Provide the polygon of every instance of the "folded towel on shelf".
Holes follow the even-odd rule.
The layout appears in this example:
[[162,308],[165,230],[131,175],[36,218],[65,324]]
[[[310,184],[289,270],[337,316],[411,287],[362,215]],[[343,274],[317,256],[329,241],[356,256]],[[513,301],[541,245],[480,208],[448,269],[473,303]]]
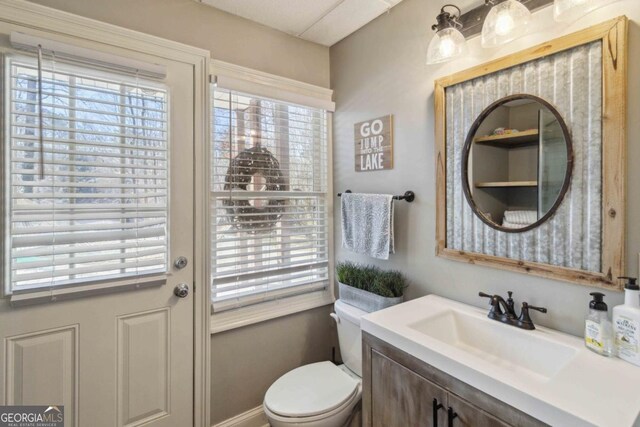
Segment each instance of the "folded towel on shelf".
[[356,253],[385,260],[389,258],[389,254],[394,252],[393,212],[394,210],[393,195],[348,193],[343,193],[341,199],[342,247]]
[[504,212],[504,222],[522,225],[529,225],[534,223],[538,220],[537,211],[533,210],[508,210]]
[[502,226],[502,227],[507,228],[514,229],[518,229],[526,227],[526,226],[530,224],[524,224],[514,223],[504,220],[503,219]]

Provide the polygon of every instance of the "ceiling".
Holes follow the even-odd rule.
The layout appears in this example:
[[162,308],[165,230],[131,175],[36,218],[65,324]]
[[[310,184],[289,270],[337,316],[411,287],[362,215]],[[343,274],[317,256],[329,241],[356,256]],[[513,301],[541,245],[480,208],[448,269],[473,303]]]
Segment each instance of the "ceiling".
[[198,0],[203,3],[230,13],[307,40],[326,46],[331,46],[365,25],[403,0]]

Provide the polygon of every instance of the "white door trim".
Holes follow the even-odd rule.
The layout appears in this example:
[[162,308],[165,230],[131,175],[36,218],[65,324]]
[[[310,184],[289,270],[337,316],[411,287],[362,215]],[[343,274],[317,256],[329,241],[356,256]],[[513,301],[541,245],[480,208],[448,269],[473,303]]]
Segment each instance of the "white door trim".
[[[156,56],[192,65],[194,70],[194,139],[195,195],[206,194],[207,139],[209,130],[208,111],[208,83],[210,53],[205,50],[57,10],[21,0],[0,0],[0,21],[31,29],[33,35],[46,36],[58,39],[66,37],[78,42],[87,41],[143,54]],[[194,259],[189,261],[194,263],[195,278],[194,289],[194,391],[194,427],[208,427],[210,418],[210,289],[206,273],[208,268],[205,256],[205,237],[208,236],[206,216],[206,201],[201,197],[194,197],[195,228],[194,233]]]

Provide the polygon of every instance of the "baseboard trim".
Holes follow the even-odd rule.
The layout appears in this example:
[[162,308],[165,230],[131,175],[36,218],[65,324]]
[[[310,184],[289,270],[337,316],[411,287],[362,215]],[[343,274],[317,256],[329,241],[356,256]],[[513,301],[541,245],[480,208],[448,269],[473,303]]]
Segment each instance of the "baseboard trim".
[[222,422],[212,426],[213,427],[269,427],[268,420],[261,405]]

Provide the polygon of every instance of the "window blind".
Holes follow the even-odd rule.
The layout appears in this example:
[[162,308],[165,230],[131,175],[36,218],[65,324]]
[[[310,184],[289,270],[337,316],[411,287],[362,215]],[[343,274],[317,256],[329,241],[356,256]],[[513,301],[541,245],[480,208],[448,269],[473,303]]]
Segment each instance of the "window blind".
[[212,91],[211,213],[212,297],[214,311],[221,311],[292,295],[326,289],[329,282],[328,260],[327,159],[327,113],[323,110],[295,105],[214,87]]
[[7,60],[8,103],[7,120],[9,132],[5,153],[6,229],[6,269],[11,292],[34,288],[66,285],[150,274],[165,273],[167,269],[168,173],[167,90],[156,82],[71,65],[48,58],[42,66],[42,79],[38,79],[37,61],[29,57],[12,57]]

